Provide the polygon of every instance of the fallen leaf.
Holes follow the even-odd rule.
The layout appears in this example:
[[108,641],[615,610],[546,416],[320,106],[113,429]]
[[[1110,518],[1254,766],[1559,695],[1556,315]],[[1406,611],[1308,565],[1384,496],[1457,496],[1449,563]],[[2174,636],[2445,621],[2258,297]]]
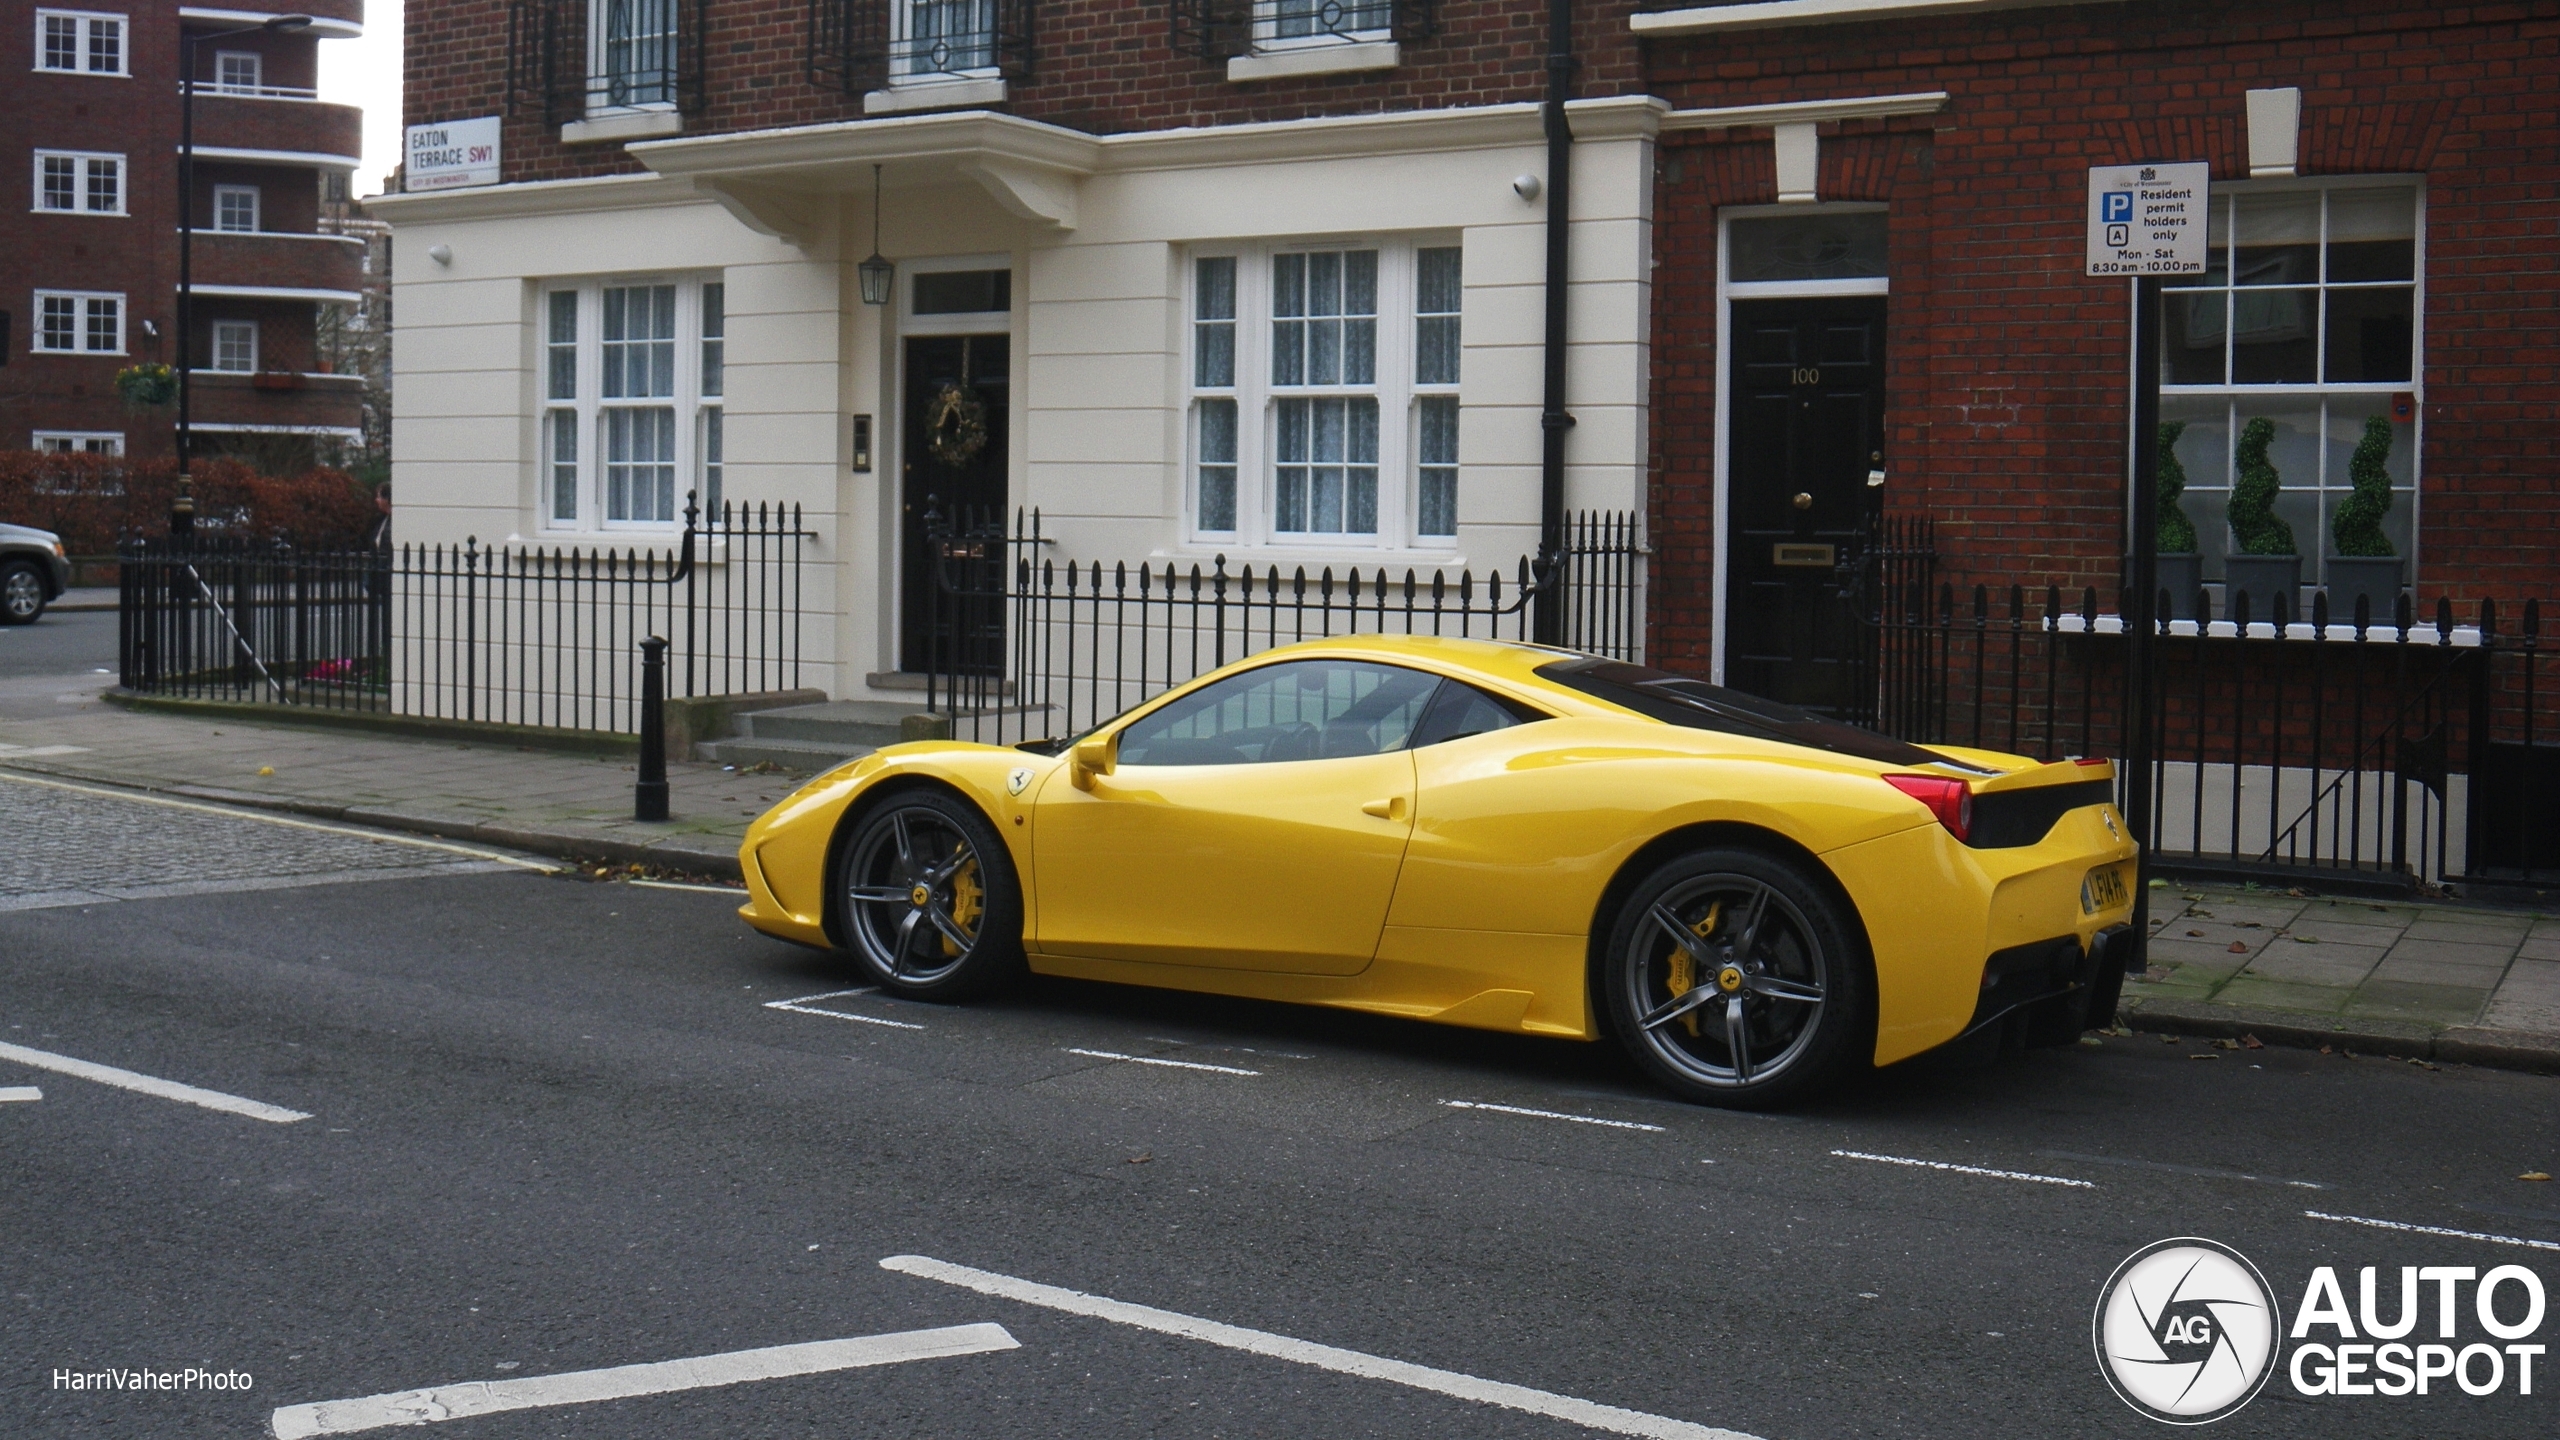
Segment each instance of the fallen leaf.
[[2297,935],[2292,937],[2296,943],[2307,944],[2319,944],[2319,940],[2315,937]]
[[2263,928],[2261,922],[2235,922],[2238,928],[2248,928],[2252,929]]
[[2522,1181],[2535,1182],[2549,1182],[2552,1177],[2548,1172],[2540,1171],[2527,1171],[2517,1177]]
[[2191,1060],[2209,1060],[2221,1058],[2217,1053],[2190,1053],[2187,1058]]
[[2256,1050],[2265,1048],[2262,1042],[2252,1034],[2245,1034],[2239,1039],[2242,1046],[2251,1050]]
[[2180,1037],[2172,1035],[2165,1035],[2161,1037],[2162,1044],[2175,1045],[2181,1043]]
[[1126,1163],[1133,1164],[1141,1164],[1150,1163],[1153,1155],[1149,1152],[1138,1156],[1128,1158]]
[[2190,929],[2185,933],[2190,937],[2201,937],[2206,933],[2200,930]]
[[2227,1039],[2218,1039],[2213,1042],[2215,1049],[2226,1051],[2234,1051],[2240,1048],[2238,1041]]
[[2227,948],[2230,953],[2241,954],[2247,953],[2249,948],[2244,942],[2234,941]]
[[2319,1053],[2325,1055],[2333,1053],[2331,1045],[2323,1045],[2319,1047]]
[[2083,1046],[2090,1047],[2102,1047],[2103,1041],[2094,1036],[2085,1035],[2080,1037],[2078,1043]]

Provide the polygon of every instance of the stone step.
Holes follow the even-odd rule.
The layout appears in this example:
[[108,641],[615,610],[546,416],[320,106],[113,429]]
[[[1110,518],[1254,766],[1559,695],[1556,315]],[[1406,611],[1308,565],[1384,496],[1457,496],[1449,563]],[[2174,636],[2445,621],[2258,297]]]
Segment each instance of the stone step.
[[761,741],[812,742],[870,748],[896,743],[903,738],[902,721],[906,715],[918,712],[922,706],[880,701],[831,701],[820,704],[787,707],[741,715],[737,720],[741,737]]
[[742,767],[765,762],[796,771],[815,773],[870,753],[876,746],[864,744],[849,745],[824,741],[779,740],[739,737],[697,743],[694,751],[700,759],[712,763]]

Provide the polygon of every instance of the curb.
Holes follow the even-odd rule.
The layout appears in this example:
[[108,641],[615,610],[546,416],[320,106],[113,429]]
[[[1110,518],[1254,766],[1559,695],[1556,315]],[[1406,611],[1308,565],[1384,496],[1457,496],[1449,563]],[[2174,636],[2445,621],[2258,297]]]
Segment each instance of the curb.
[[2128,1001],[2119,1012],[2120,1022],[2138,1032],[2236,1039],[2247,1033],[2269,1044],[2303,1048],[2350,1047],[2383,1057],[2427,1059],[2533,1073],[2560,1074],[2560,1037],[2471,1026],[2437,1027],[2417,1022],[2334,1018],[2308,1014],[2166,1000]]
[[615,756],[635,755],[640,747],[637,735],[395,715],[373,711],[178,698],[141,694],[116,686],[99,692],[102,702],[135,711],[197,717],[236,723],[339,730],[392,739],[426,739]]
[[448,816],[426,815],[231,791],[211,786],[142,784],[106,779],[75,770],[11,764],[8,769],[52,778],[226,805],[490,845],[561,859],[599,859],[619,863],[655,864],[742,881],[744,877],[736,847],[695,835],[671,835],[664,840],[640,843],[609,837],[470,821]]

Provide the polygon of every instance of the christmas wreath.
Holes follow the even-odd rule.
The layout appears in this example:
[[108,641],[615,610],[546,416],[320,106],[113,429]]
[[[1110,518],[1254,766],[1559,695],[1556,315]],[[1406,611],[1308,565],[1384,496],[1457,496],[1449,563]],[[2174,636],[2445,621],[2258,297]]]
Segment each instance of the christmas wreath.
[[989,440],[984,404],[959,381],[946,382],[926,407],[927,449],[939,463],[954,469],[965,467],[983,451]]

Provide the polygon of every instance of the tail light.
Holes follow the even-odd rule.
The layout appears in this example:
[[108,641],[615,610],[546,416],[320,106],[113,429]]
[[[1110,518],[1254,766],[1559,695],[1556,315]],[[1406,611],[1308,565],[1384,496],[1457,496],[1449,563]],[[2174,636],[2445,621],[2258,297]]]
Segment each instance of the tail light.
[[1961,842],[1968,840],[1973,820],[1973,794],[1968,783],[1962,780],[1930,775],[1905,773],[1882,775],[1883,781],[1926,806],[1948,832]]

